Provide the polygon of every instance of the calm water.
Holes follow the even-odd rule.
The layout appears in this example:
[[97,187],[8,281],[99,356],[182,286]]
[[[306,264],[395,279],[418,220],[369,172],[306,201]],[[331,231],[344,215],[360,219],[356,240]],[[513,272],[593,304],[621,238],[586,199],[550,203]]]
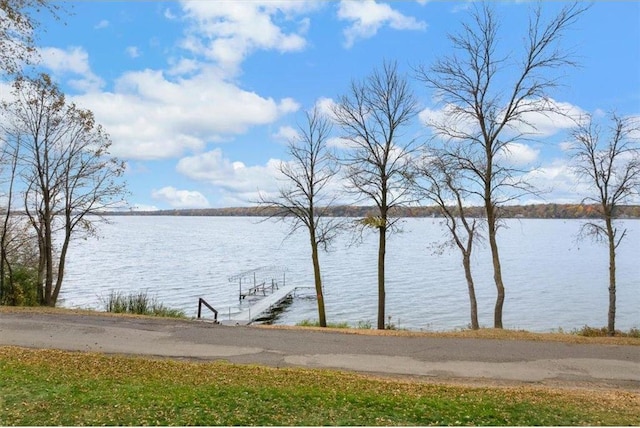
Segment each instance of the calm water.
[[[101,239],[76,242],[69,252],[67,274],[61,295],[61,306],[100,309],[111,291],[135,292],[145,291],[167,306],[182,309],[190,316],[196,316],[198,297],[203,297],[223,314],[238,310],[237,283],[228,282],[228,276],[264,265],[280,265],[288,267],[287,282],[302,286],[312,286],[313,278],[308,237],[302,232],[285,240],[286,225],[253,218],[231,217],[112,217],[112,223],[100,226]],[[499,236],[506,292],[503,326],[538,331],[606,325],[608,305],[608,263],[606,247],[586,241],[577,243],[576,238],[581,222],[577,220],[528,220],[509,220]],[[434,255],[433,243],[444,239],[444,230],[438,219],[406,219],[403,224],[403,233],[390,237],[387,252],[387,313],[392,323],[404,329],[447,330],[466,327],[469,323],[468,295],[458,250]],[[330,253],[321,254],[327,316],[329,322],[377,322],[377,238],[370,233],[359,246],[349,246],[351,235],[340,236]],[[640,220],[625,220],[622,224],[629,229],[628,236],[619,248],[617,328],[640,327]],[[481,326],[492,327],[495,294],[488,246],[477,248],[473,263]],[[317,319],[317,308],[311,292],[302,292],[275,322],[281,324],[294,324],[304,319]]]

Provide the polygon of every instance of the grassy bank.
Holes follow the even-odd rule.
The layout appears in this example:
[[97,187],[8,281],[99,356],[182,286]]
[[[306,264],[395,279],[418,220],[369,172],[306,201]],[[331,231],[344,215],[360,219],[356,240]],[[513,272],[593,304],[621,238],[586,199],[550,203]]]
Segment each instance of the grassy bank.
[[0,347],[0,425],[326,425],[640,425],[640,395],[622,391],[554,390],[534,387],[500,388],[449,386],[377,379],[360,375],[329,371],[241,366],[222,363],[196,363],[5,347]]

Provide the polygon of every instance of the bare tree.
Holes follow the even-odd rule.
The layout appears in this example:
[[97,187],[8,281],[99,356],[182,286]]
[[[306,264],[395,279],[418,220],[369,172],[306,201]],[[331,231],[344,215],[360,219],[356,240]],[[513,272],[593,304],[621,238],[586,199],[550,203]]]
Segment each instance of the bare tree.
[[[13,101],[3,103],[3,110],[11,128],[9,144],[20,146],[18,173],[21,180],[26,214],[37,235],[40,256],[39,265],[39,283],[41,287],[41,303],[54,307],[63,283],[67,250],[73,237],[92,235],[95,231],[94,222],[102,219],[101,212],[109,207],[123,202],[125,186],[119,179],[124,171],[124,164],[108,154],[110,140],[101,126],[96,124],[92,112],[67,103],[64,96],[47,75],[41,75],[36,79],[19,78],[14,84]],[[56,234],[62,235],[59,253],[55,249]]]
[[[19,145],[11,145],[7,144],[6,137],[7,130],[0,126],[0,142],[2,146],[0,154],[0,168],[2,168],[3,183],[6,180],[8,188],[2,196],[6,199],[3,215],[3,219],[0,232],[0,302],[4,302],[3,295],[6,292],[13,295],[13,279],[10,247],[14,239],[12,216],[12,206],[16,173],[18,162]],[[8,171],[4,171],[4,166],[9,166]]]
[[55,18],[59,18],[60,4],[47,0],[0,0],[0,71],[12,75],[19,73],[24,65],[32,62],[35,52],[36,30],[40,23],[37,18],[38,13],[46,11],[52,14]]
[[270,209],[270,217],[290,222],[292,233],[302,228],[306,229],[309,235],[320,326],[327,327],[322,281],[319,258],[319,247],[325,250],[339,229],[339,223],[336,218],[329,218],[324,215],[325,209],[330,206],[333,200],[326,190],[337,173],[335,162],[328,149],[327,142],[332,128],[329,120],[316,109],[306,113],[306,123],[298,127],[299,135],[290,142],[288,149],[291,161],[280,163],[279,170],[284,178],[286,186],[280,189],[277,198],[271,198],[261,195],[261,204]]
[[496,238],[499,222],[499,207],[508,201],[535,190],[517,176],[521,173],[503,161],[512,143],[525,139],[527,132],[522,129],[536,129],[530,118],[534,115],[563,114],[557,105],[549,99],[549,91],[559,85],[552,72],[560,68],[574,65],[569,55],[558,46],[564,32],[587,8],[581,4],[575,3],[565,7],[548,22],[544,23],[539,5],[530,18],[522,55],[516,62],[517,54],[499,56],[499,22],[492,8],[486,4],[476,6],[471,15],[471,23],[464,23],[461,33],[449,36],[455,52],[439,60],[431,67],[420,67],[417,71],[418,79],[434,90],[444,106],[445,114],[443,118],[431,120],[428,124],[436,135],[449,144],[464,146],[456,162],[470,174],[474,188],[468,189],[483,201],[497,293],[494,315],[494,328],[503,328],[502,316],[505,292],[498,246]]
[[466,195],[464,173],[465,171],[456,167],[456,157],[452,157],[443,152],[432,151],[420,162],[416,164],[416,188],[419,199],[425,199],[436,204],[444,218],[444,222],[452,238],[444,245],[453,244],[461,251],[463,266],[469,294],[471,328],[475,330],[479,329],[477,305],[474,282],[471,267],[471,258],[474,242],[479,236],[479,222],[474,218],[469,218],[464,205],[464,200]]
[[335,120],[342,129],[343,133],[342,137],[348,141],[350,147],[346,149],[341,161],[346,170],[347,191],[360,200],[365,200],[373,203],[377,210],[377,216],[364,219],[363,224],[378,230],[379,238],[378,263],[378,312],[377,329],[385,329],[385,257],[387,233],[393,231],[397,219],[392,218],[392,209],[409,203],[410,193],[411,158],[415,151],[414,140],[405,140],[401,130],[407,126],[417,113],[417,104],[406,78],[398,73],[397,64],[385,62],[381,69],[377,69],[362,82],[353,81],[347,94],[340,97],[334,109]]
[[606,242],[608,246],[609,264],[609,284],[608,335],[612,337],[615,333],[616,301],[616,251],[626,234],[626,229],[619,230],[614,223],[617,213],[617,208],[622,204],[640,195],[640,124],[637,118],[624,118],[611,113],[611,126],[605,130],[593,121],[593,117],[589,116],[573,132],[574,147],[573,158],[575,170],[593,192],[582,202],[596,203],[600,208],[600,216],[604,224],[590,221],[583,225],[582,232],[598,241]]

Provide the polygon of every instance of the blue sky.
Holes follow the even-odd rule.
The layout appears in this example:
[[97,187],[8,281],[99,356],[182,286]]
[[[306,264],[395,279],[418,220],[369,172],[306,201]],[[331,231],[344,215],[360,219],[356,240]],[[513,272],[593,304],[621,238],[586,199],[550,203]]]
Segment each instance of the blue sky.
[[[63,3],[71,14],[64,14],[61,21],[43,20],[39,42],[43,69],[52,75],[71,100],[93,111],[113,140],[112,153],[126,161],[131,206],[140,209],[199,208],[248,205],[260,191],[271,192],[277,189],[277,164],[286,158],[286,143],[306,110],[317,104],[326,106],[346,91],[351,80],[367,76],[385,60],[396,60],[401,70],[408,73],[423,111],[415,123],[416,134],[423,131],[419,118],[441,113],[431,93],[413,78],[412,67],[431,64],[437,57],[451,52],[447,34],[458,31],[473,3],[434,1],[276,1],[226,0],[220,1],[83,1]],[[562,86],[549,95],[573,111],[597,114],[613,110],[622,115],[640,115],[640,2],[596,2],[566,34],[562,45],[574,51],[581,68],[563,70]],[[513,151],[514,161],[528,169],[537,185],[555,189],[544,198],[548,202],[577,202],[581,199],[564,150],[567,125],[561,121],[540,124],[543,131],[537,140],[524,143]],[[493,3],[502,23],[500,38],[515,59],[526,34],[527,18],[533,3],[520,0]],[[553,15],[565,2],[542,2],[545,17]]]

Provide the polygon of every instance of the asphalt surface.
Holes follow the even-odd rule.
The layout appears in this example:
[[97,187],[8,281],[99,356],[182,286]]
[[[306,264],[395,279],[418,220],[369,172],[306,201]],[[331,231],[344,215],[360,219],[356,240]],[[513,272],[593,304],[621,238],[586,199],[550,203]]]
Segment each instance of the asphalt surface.
[[68,314],[26,313],[0,313],[0,345],[160,357],[181,359],[224,360],[234,363],[289,367],[338,369],[387,376],[408,376],[414,379],[441,382],[520,384],[600,388],[617,388],[640,391],[640,346],[577,344],[553,342],[407,336],[374,336],[325,331],[225,326],[193,321]]

